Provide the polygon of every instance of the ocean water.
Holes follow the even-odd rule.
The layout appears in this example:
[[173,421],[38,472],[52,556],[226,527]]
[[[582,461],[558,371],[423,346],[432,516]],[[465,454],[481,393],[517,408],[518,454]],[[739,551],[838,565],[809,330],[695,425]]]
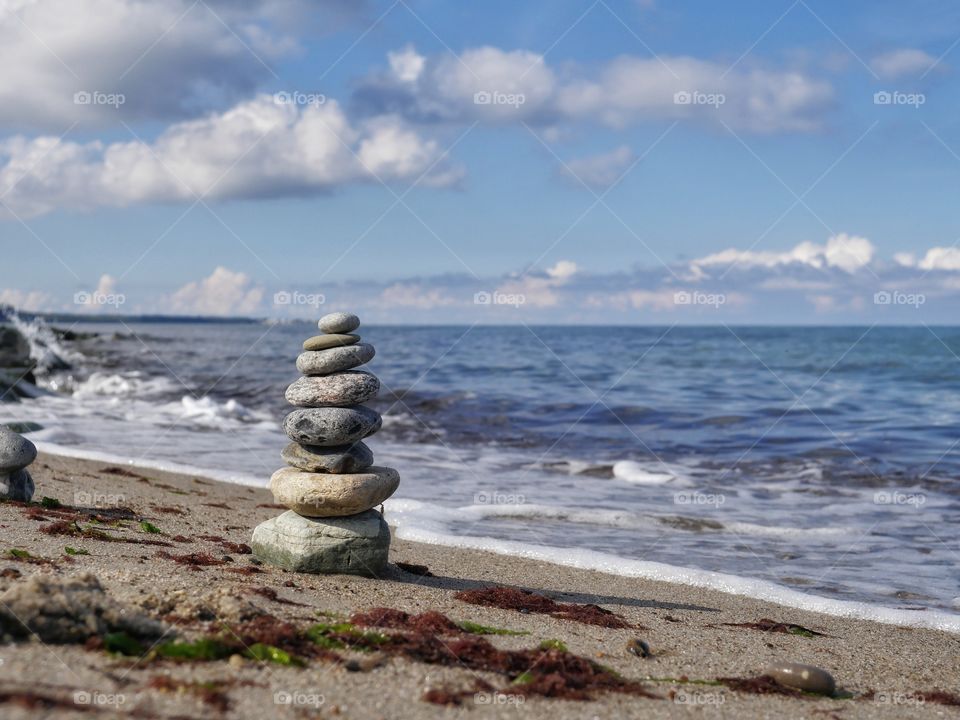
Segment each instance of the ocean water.
[[[384,429],[368,441],[380,463],[399,468],[402,486],[385,508],[400,537],[481,548],[629,574],[700,584],[835,613],[960,630],[960,328],[578,327],[474,327],[363,327],[362,334],[379,352],[369,367],[384,384],[375,406],[385,415]],[[82,323],[73,329],[97,336],[69,342],[56,340],[43,324],[21,322],[40,360],[51,350],[71,362],[71,369],[41,373],[42,395],[19,403],[0,403],[0,420],[35,421],[45,428],[31,436],[45,448],[163,467],[181,467],[236,482],[264,485],[281,463],[284,388],[298,376],[294,364],[301,341],[316,329],[309,323]]]

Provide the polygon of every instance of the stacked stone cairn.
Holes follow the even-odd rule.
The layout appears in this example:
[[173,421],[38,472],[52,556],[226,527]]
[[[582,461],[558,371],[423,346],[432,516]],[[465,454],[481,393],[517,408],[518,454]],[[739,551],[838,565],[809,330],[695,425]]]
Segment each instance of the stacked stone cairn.
[[356,368],[373,359],[376,350],[353,333],[361,323],[356,315],[337,312],[322,317],[318,324],[323,334],[307,339],[295,365],[303,375],[288,387],[284,397],[296,408],[285,417],[283,429],[292,442],[280,454],[288,466],[274,472],[269,485],[276,501],[290,510],[255,527],[252,540],[252,549],[259,560],[298,572],[378,575],[386,566],[390,540],[389,528],[377,507],[397,490],[400,475],[393,468],[373,466],[373,454],[363,440],[381,428],[381,414],[361,404],[377,396],[381,384],[373,374]]
[[0,425],[0,498],[10,500],[30,502],[35,490],[35,484],[27,468],[36,458],[38,450],[33,443],[5,426]]

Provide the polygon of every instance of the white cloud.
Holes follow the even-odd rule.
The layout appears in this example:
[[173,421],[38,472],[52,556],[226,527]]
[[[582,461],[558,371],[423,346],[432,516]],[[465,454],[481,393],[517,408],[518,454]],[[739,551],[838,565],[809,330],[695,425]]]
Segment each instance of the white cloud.
[[558,290],[568,283],[579,271],[576,263],[566,260],[561,260],[542,274],[529,273],[508,279],[496,288],[496,292],[506,295],[523,296],[523,305],[528,305],[538,308],[544,308],[556,306],[561,299]]
[[560,260],[554,265],[546,270],[547,275],[556,280],[561,281],[565,281],[574,276],[578,271],[578,267],[575,262],[567,260]]
[[933,67],[936,59],[920,49],[904,48],[881,54],[871,60],[870,65],[874,71],[884,79],[896,79],[907,76],[921,74]]
[[923,259],[918,262],[918,268],[925,270],[947,270],[949,271],[960,270],[960,248],[954,247],[935,247],[928,250]]
[[[813,131],[820,127],[823,113],[828,107],[834,92],[828,82],[811,78],[799,71],[740,67],[729,73],[727,65],[689,57],[642,58],[625,56],[614,60],[602,69],[596,78],[573,82],[564,87],[558,96],[558,106],[565,115],[585,119],[596,117],[618,128],[643,119],[695,118],[708,122],[722,121],[733,127],[759,133]],[[691,102],[678,102],[677,93],[687,93]]]
[[[0,75],[0,124],[25,129],[64,132],[71,123],[119,125],[120,119],[176,119],[196,115],[214,107],[225,107],[254,91],[258,82],[271,76],[266,65],[297,46],[291,35],[276,27],[309,4],[304,0],[225,2],[194,3],[190,0],[139,1],[135,0],[87,0],[78,3],[55,0],[32,0],[13,3],[0,12],[0,66],[8,69]],[[75,104],[74,97],[77,92],[123,94],[123,104]]]
[[0,307],[7,305],[12,306],[14,309],[32,312],[48,311],[53,309],[55,301],[49,293],[37,290],[30,291],[26,291],[10,288],[0,289]]
[[759,267],[770,268],[795,264],[821,269],[836,268],[852,273],[866,266],[871,262],[875,250],[873,244],[866,238],[841,233],[829,238],[825,245],[820,245],[809,242],[800,243],[790,250],[782,252],[729,249],[694,260],[690,265],[701,270],[706,267],[735,265],[744,269]]
[[575,182],[579,181],[597,189],[605,189],[616,183],[630,165],[635,161],[636,156],[630,148],[624,145],[606,153],[579,158],[566,163],[566,167],[562,168],[564,174],[571,177]]
[[247,275],[241,272],[234,272],[219,265],[207,278],[186,284],[170,296],[162,312],[173,314],[206,315],[224,316],[231,315],[251,315],[261,310],[264,293],[263,288],[255,285]]
[[[172,125],[148,146],[132,140],[105,145],[98,141],[81,144],[43,136],[32,140],[18,136],[0,142],[0,192],[8,191],[3,200],[18,215],[34,216],[60,208],[88,209],[100,206],[122,207],[138,203],[190,200],[201,194],[215,199],[265,197],[322,193],[350,183],[365,183],[418,177],[441,155],[437,144],[410,131],[399,118],[380,117],[354,127],[335,101],[301,107],[275,102],[272,96],[260,96],[222,113]],[[441,164],[427,181],[441,185],[455,183],[460,175]]]
[[[561,71],[550,67],[541,55],[525,50],[508,51],[490,46],[465,50],[456,58],[447,53],[423,57],[410,47],[390,55],[390,70],[365,79],[354,98],[360,108],[376,114],[393,111],[424,122],[484,121],[489,122],[539,122],[551,126],[560,119],[590,122],[597,120],[618,127],[650,119],[698,118],[712,123],[720,119],[731,126],[755,132],[810,131],[820,128],[822,116],[834,94],[830,83],[812,78],[799,71],[740,66],[729,72],[727,64],[683,56],[664,56],[657,58],[622,56],[595,69],[572,66]],[[678,103],[674,97],[681,92],[723,95],[722,103]],[[477,93],[485,94],[478,103]]]

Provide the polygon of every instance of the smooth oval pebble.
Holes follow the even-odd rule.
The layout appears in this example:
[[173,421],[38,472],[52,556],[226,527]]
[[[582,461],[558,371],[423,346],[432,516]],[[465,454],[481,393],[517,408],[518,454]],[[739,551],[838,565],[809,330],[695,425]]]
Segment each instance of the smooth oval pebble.
[[352,345],[360,341],[360,336],[352,334],[330,334],[313,336],[304,341],[302,346],[305,351],[314,351],[337,347]]
[[318,328],[325,333],[350,333],[357,329],[360,325],[360,319],[355,314],[343,312],[335,312],[323,316],[318,322]]
[[780,684],[809,692],[826,695],[833,695],[836,687],[834,679],[827,671],[811,665],[789,662],[783,662],[770,665],[764,670],[764,674],[774,678]]
[[350,371],[323,376],[309,376],[299,378],[288,387],[284,395],[290,404],[301,407],[319,407],[359,405],[375,397],[380,390],[380,383],[376,376],[364,371]]
[[394,493],[400,482],[399,473],[392,468],[372,466],[362,473],[337,474],[310,473],[287,467],[276,471],[271,477],[270,488],[277,502],[305,517],[333,517],[353,515],[366,511],[380,504]]
[[4,426],[0,425],[0,474],[9,474],[28,466],[37,458],[37,448],[31,441]]
[[382,422],[380,414],[369,408],[361,406],[346,408],[333,407],[296,409],[287,415],[283,423],[284,431],[291,440],[300,444],[326,447],[349,444],[363,439],[380,429]]
[[375,355],[374,346],[367,343],[359,343],[351,345],[331,348],[318,351],[305,351],[298,356],[296,363],[298,371],[305,375],[326,375],[351,369],[369,362]]
[[305,471],[319,473],[359,473],[374,464],[374,455],[368,446],[362,442],[358,442],[348,445],[328,447],[305,446],[291,441],[281,453],[281,457],[288,465]]

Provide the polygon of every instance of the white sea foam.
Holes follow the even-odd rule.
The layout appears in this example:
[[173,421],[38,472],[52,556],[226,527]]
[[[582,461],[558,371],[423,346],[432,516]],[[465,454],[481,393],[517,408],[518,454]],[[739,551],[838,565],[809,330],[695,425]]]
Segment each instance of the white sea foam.
[[658,485],[676,481],[678,477],[671,472],[655,471],[650,470],[648,466],[635,461],[623,460],[616,462],[613,466],[613,474],[615,478],[634,484],[643,485]]
[[36,362],[38,369],[43,370],[55,365],[58,358],[70,362],[78,362],[83,360],[83,356],[62,345],[56,335],[43,319],[37,317],[27,322],[14,312],[8,315],[9,321],[24,337],[29,342],[31,358]]
[[821,597],[804,593],[766,581],[642,560],[633,560],[585,549],[544,547],[510,540],[455,535],[446,530],[448,513],[424,502],[392,498],[386,502],[387,519],[396,526],[396,537],[410,541],[480,550],[628,577],[636,577],[706,588],[829,615],[906,626],[925,627],[960,634],[960,615],[935,611],[908,610]]
[[223,471],[170,461],[158,460],[131,459],[122,455],[63,446],[55,443],[40,440],[37,434],[31,436],[40,452],[57,455],[101,462],[132,469],[145,468],[181,474],[190,475],[242,485],[263,487],[269,482],[262,477],[243,472]]

